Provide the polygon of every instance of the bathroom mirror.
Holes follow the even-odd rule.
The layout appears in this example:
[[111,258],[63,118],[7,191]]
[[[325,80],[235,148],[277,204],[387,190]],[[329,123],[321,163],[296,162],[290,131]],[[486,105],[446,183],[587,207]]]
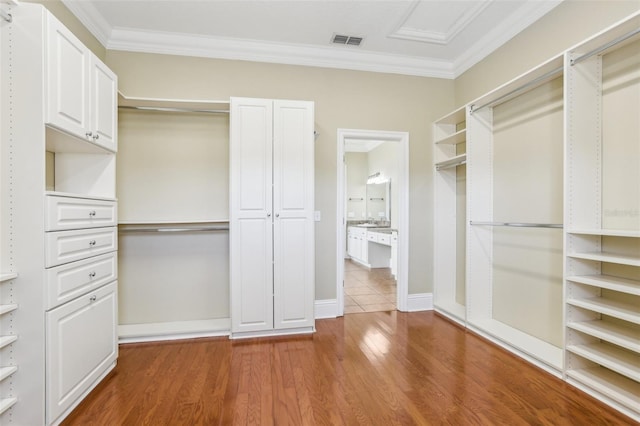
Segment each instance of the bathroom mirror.
[[366,185],[366,214],[368,220],[383,221],[391,221],[390,196],[391,183],[389,179],[380,183],[370,183]]

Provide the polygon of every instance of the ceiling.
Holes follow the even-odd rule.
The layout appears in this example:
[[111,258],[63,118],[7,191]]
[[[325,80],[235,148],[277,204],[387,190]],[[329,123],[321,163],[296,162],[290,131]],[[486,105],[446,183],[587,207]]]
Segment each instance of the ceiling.
[[[365,0],[258,0],[61,0],[107,49],[183,55],[359,70],[454,79],[559,4],[563,0]],[[360,46],[340,45],[331,42],[335,34],[364,38]]]

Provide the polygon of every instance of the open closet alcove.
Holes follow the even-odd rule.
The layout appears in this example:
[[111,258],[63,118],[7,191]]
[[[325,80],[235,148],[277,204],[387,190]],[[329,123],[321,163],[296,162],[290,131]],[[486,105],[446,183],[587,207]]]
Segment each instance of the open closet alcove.
[[152,340],[222,334],[228,334],[230,328],[229,287],[229,101],[198,101],[167,99],[131,98],[119,93],[119,125],[120,149],[117,165],[120,252],[119,259],[120,290],[119,295],[119,341]]
[[435,195],[435,234],[434,307],[442,314],[594,396],[639,421],[640,367],[640,134],[640,13],[635,14],[450,114],[434,123]]

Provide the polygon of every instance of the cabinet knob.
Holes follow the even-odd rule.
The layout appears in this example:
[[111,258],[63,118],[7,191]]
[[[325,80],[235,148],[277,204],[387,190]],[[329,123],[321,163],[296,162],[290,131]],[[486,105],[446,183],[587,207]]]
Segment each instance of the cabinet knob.
[[95,140],[99,139],[99,134],[96,133],[96,134],[91,137]]
[[92,278],[94,278],[96,276],[96,272],[94,271],[90,273],[89,272],[89,277]]
[[89,300],[92,302],[95,302],[97,300],[97,296],[96,295],[92,295]]
[[91,138],[93,134],[90,130],[89,132],[85,132],[87,133],[85,134],[87,138]]
[[274,216],[279,217],[280,216],[279,213],[275,213],[277,214]]
[[267,217],[271,217],[271,213],[267,213]]
[[90,242],[89,240],[89,245],[91,246],[95,246],[96,242],[96,240],[91,240]]
[[96,211],[90,211],[89,214],[90,217],[94,217],[96,215]]

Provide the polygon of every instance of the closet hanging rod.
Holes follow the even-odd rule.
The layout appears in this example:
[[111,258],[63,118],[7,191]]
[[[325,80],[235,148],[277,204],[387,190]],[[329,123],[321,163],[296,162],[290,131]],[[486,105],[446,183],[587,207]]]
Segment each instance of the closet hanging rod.
[[634,36],[640,33],[640,27],[635,29],[607,43],[584,54],[577,58],[570,61],[570,63],[572,66],[585,60],[606,50]]
[[481,105],[481,106],[476,107],[473,103],[470,107],[470,115],[477,111],[485,108],[489,106],[493,106],[507,100],[508,98],[520,93],[534,88],[555,76],[563,71],[563,66],[560,66],[524,84],[493,100]]
[[521,227],[542,228],[547,228],[562,229],[564,225],[560,224],[536,223],[524,223],[502,222],[490,222],[474,221],[470,221],[470,225],[491,226]]
[[222,231],[228,231],[230,227],[226,226],[212,226],[208,227],[128,227],[120,228],[118,232],[172,232],[170,233],[179,232],[199,232]]
[[2,9],[0,9],[0,17],[9,23],[11,23],[13,18],[11,14]]
[[129,109],[149,111],[173,112],[198,113],[224,114],[228,114],[229,110],[202,109],[190,108],[163,107],[135,106],[118,105],[118,109]]

